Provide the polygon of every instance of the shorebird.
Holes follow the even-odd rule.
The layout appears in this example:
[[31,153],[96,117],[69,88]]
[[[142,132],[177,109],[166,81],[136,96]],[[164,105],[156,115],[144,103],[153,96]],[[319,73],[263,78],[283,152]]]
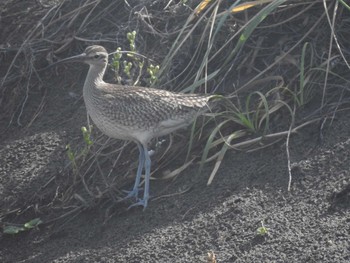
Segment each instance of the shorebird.
[[[89,70],[83,88],[83,96],[87,112],[96,127],[109,137],[117,139],[134,141],[137,145],[139,150],[139,161],[134,185],[125,198],[136,198],[136,203],[130,206],[142,206],[146,208],[148,204],[150,179],[151,161],[148,149],[148,145],[152,138],[163,136],[181,128],[185,127],[192,123],[196,117],[209,109],[208,102],[216,95],[202,94],[194,94],[176,93],[159,89],[136,86],[129,86],[106,83],[103,79],[108,63],[108,54],[105,48],[97,45],[93,45],[86,48],[82,54],[64,59],[58,62],[83,62],[89,65]],[[144,168],[144,178],[145,178],[143,198],[138,198],[141,176]]]

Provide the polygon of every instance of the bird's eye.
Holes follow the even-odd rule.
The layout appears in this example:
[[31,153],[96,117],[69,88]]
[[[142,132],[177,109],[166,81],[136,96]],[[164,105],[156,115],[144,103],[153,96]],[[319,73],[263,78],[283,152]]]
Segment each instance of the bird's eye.
[[99,55],[95,54],[97,55],[94,55],[95,60],[96,59],[99,58]]

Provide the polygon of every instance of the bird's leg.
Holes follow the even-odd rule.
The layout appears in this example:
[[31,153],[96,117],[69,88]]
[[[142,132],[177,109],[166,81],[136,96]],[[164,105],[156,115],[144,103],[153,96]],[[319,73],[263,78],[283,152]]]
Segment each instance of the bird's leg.
[[126,199],[133,197],[136,197],[137,200],[138,196],[139,187],[141,176],[145,161],[144,150],[141,144],[139,143],[137,143],[137,144],[139,151],[139,160],[137,172],[133,189],[132,190],[131,192],[130,190],[125,198]]
[[144,150],[145,164],[145,185],[143,201],[144,205],[144,210],[147,206],[149,197],[150,176],[151,165],[151,161],[147,147],[148,146],[143,146]]
[[144,194],[143,199],[140,200],[136,203],[130,206],[129,207],[129,208],[140,205],[144,207],[144,209],[146,208],[148,204],[149,194],[150,176],[151,165],[151,161],[147,147],[147,145],[143,145],[144,160],[145,172],[145,181]]

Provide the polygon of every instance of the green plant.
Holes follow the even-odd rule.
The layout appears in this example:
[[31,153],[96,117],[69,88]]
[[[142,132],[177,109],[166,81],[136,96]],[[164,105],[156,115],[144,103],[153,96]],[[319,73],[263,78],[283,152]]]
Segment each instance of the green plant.
[[[135,42],[137,35],[136,31],[132,31],[127,33],[127,39],[129,43],[130,51],[122,51],[121,47],[118,47],[113,56],[111,65],[115,74],[115,78],[119,84],[121,80],[120,72],[122,72],[127,78],[130,83],[135,86],[139,84],[140,80],[143,76],[143,74],[145,63],[145,58],[146,58],[147,64],[149,64],[146,69],[146,73],[150,76],[147,81],[149,85],[153,85],[157,83],[158,79],[158,73],[160,69],[159,65],[153,65],[150,60],[145,57],[141,55],[137,53],[136,43]],[[122,62],[123,53],[126,53],[126,57]]]
[[76,154],[72,149],[70,144],[67,144],[66,146],[66,150],[69,161],[70,160],[72,164],[74,173],[77,171]]
[[83,155],[86,155],[89,151],[91,147],[93,144],[93,142],[91,138],[92,127],[91,125],[89,129],[87,129],[84,125],[81,129],[83,135],[84,143],[85,141],[85,146],[83,150]]
[[118,47],[115,52],[113,56],[112,63],[112,67],[114,68],[115,76],[116,79],[118,83],[121,83],[121,78],[119,74],[120,66],[120,60],[122,56],[121,49],[121,47]]
[[123,68],[124,73],[129,77],[127,78],[131,78],[131,72],[130,72],[133,65],[132,63],[125,60],[123,62],[124,70]]
[[93,142],[91,138],[92,126],[88,127],[90,128],[88,130],[84,125],[81,129],[83,137],[84,142],[84,146],[82,150],[78,153],[72,149],[71,145],[67,143],[66,147],[67,155],[72,164],[74,174],[77,174],[78,170],[78,160],[81,159],[84,161],[86,157],[89,152],[91,147],[93,144]]
[[[127,38],[129,42],[130,50],[130,51],[135,52],[136,52],[135,40],[136,38],[136,31],[131,31],[133,32],[128,32],[127,34]],[[129,58],[130,57],[132,57],[135,55],[132,53],[128,53]]]
[[[205,163],[215,160],[215,165],[209,177],[207,185],[210,185],[214,178],[228,149],[234,149],[247,147],[258,144],[259,140],[247,140],[246,143],[233,143],[238,140],[248,136],[255,136],[262,133],[261,139],[268,134],[270,125],[270,115],[271,115],[284,107],[287,108],[289,113],[292,114],[292,111],[288,104],[283,101],[270,99],[274,93],[284,89],[282,87],[278,89],[273,89],[264,94],[258,91],[253,92],[248,95],[244,106],[237,106],[229,100],[225,98],[226,106],[226,110],[219,113],[212,114],[215,121],[215,128],[211,130],[207,137],[206,143],[202,155],[199,168],[199,172],[200,174]],[[237,128],[229,134],[222,132],[229,128],[227,127],[235,127]],[[210,157],[209,152],[214,152]]]
[[257,235],[262,236],[268,236],[269,234],[269,229],[265,227],[263,221],[261,221],[261,225],[262,226],[258,227],[257,231]]
[[153,64],[150,64],[148,68],[147,67],[147,72],[148,72],[150,76],[149,83],[150,85],[154,85],[158,80],[157,74],[158,74],[160,68],[159,65],[154,66]]
[[31,220],[24,224],[13,224],[5,225],[3,228],[3,233],[6,234],[10,234],[12,235],[17,234],[21,232],[28,231],[31,229],[38,227],[39,225],[43,223],[43,222],[40,218],[36,218],[32,220]]

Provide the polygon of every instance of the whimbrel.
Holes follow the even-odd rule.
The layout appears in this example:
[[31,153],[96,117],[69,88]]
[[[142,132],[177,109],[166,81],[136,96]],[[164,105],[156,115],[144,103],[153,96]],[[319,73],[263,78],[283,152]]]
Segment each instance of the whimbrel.
[[[146,208],[149,200],[149,191],[151,163],[148,148],[148,144],[152,138],[166,135],[176,130],[187,126],[200,114],[205,112],[208,108],[208,102],[214,95],[202,94],[192,94],[176,93],[164,90],[158,89],[134,86],[127,86],[107,83],[102,80],[108,63],[108,54],[105,48],[97,45],[93,45],[86,48],[82,54],[64,59],[58,62],[83,62],[89,64],[89,70],[83,88],[83,96],[88,115],[90,116],[96,127],[100,129],[103,133],[112,138],[134,141],[137,145],[139,150],[139,162],[135,181],[133,189],[127,194],[126,198],[136,197],[137,202],[131,206],[136,206],[140,205]],[[143,199],[138,199],[141,175],[144,168],[145,174],[145,181]]]

